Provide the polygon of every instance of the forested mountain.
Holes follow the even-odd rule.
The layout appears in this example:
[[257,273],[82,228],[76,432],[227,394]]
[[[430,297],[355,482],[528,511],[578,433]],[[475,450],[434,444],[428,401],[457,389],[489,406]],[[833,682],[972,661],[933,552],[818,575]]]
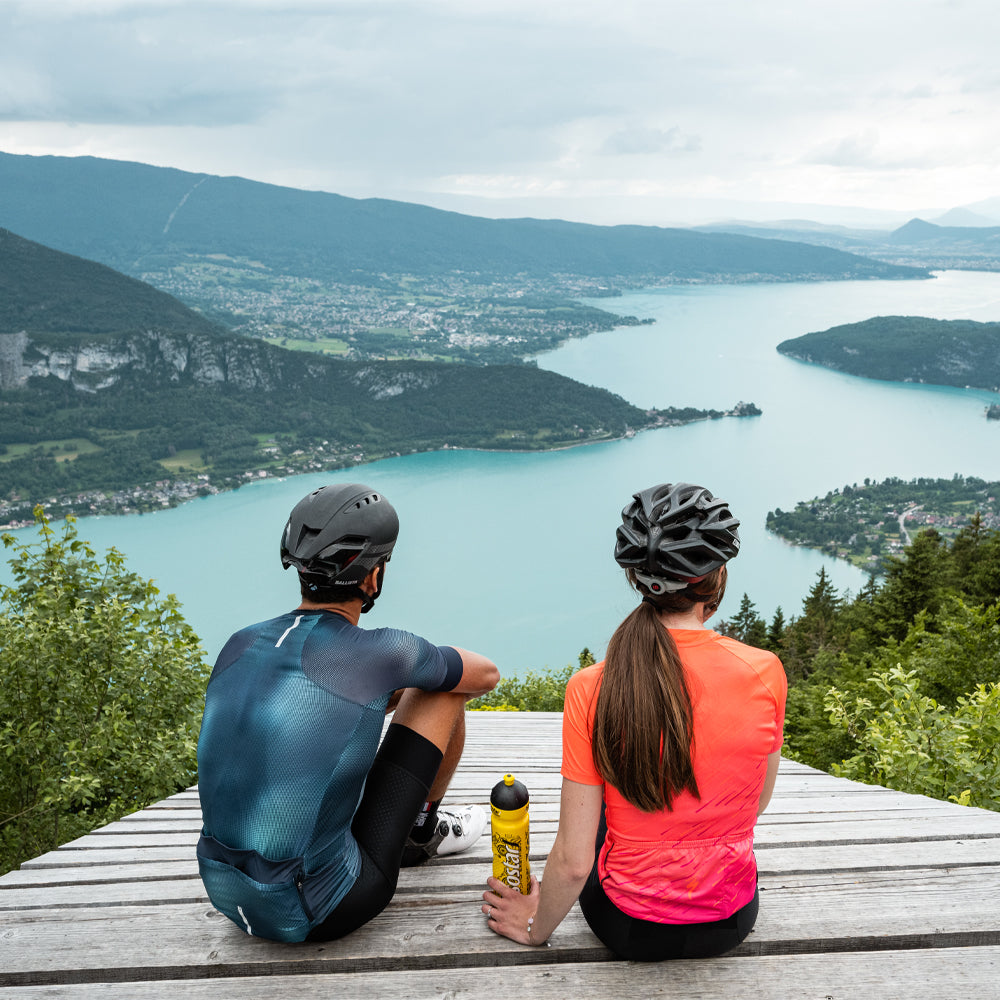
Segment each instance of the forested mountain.
[[146,165],[84,157],[32,157],[0,153],[0,224],[49,246],[103,262],[131,275],[155,270],[195,255],[219,254],[256,261],[281,273],[342,281],[375,282],[384,274],[478,273],[492,276],[574,274],[594,276],[699,280],[725,277],[749,280],[806,280],[822,278],[913,278],[921,272],[861,258],[827,248],[740,236],[642,226],[605,227],[550,220],[490,220],[384,199],[356,199]]
[[0,332],[99,334],[148,329],[153,326],[178,332],[220,333],[223,329],[165,293],[95,262],[64,254],[0,228]]
[[848,324],[786,340],[776,346],[779,353],[855,375],[883,380],[926,383],[1000,391],[1000,323],[984,323],[967,320],[941,320],[918,317],[890,316],[873,318],[860,323]]

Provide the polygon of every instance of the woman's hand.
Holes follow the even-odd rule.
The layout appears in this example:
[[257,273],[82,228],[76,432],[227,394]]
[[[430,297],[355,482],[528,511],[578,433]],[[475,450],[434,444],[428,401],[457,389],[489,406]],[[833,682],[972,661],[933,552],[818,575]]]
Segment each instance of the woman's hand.
[[488,878],[487,883],[490,889],[482,894],[484,903],[480,910],[487,916],[487,924],[491,930],[518,943],[529,945],[538,945],[545,942],[532,939],[529,933],[529,920],[533,920],[538,907],[540,896],[539,882],[533,874],[530,878],[529,892],[527,896],[493,877]]

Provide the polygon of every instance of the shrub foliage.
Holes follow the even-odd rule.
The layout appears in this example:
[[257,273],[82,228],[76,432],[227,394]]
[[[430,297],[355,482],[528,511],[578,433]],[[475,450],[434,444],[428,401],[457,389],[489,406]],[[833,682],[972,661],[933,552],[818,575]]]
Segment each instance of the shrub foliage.
[[80,538],[70,517],[57,534],[37,507],[38,538],[25,544],[7,533],[2,542],[12,552],[13,584],[0,589],[0,873],[196,781],[196,742],[207,672],[198,638],[184,620],[174,596],[161,597],[153,583],[127,570],[122,554],[111,548],[102,559]]

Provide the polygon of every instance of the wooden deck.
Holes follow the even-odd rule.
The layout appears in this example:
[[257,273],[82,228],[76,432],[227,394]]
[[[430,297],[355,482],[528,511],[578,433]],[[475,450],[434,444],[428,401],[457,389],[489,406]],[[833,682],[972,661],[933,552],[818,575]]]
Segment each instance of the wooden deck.
[[[720,959],[647,965],[612,960],[575,907],[546,948],[523,948],[489,933],[477,905],[491,862],[488,835],[470,852],[402,873],[397,897],[383,915],[342,941],[319,945],[283,945],[247,937],[210,907],[198,877],[194,851],[201,821],[196,790],[183,792],[22,866],[0,879],[0,998],[242,998],[472,998],[493,990],[520,999],[610,996],[701,998],[919,1000],[1000,996],[1000,815],[837,779],[795,763],[783,762],[773,802],[757,829],[762,909],[755,930],[738,950]],[[558,819],[559,714],[470,713],[466,754],[450,794],[452,802],[487,801],[490,787],[510,768],[530,789],[533,869],[541,875]]]

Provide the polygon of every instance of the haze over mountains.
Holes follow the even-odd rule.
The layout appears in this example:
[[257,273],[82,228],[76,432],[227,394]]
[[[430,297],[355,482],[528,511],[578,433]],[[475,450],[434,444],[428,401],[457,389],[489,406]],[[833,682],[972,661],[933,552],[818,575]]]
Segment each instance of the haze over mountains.
[[699,231],[757,236],[763,238],[810,242],[895,263],[936,269],[1000,270],[1000,221],[963,210],[953,210],[934,222],[915,218],[892,230],[853,228],[825,225],[804,220],[792,220],[770,223],[740,222],[719,223],[698,227]]

